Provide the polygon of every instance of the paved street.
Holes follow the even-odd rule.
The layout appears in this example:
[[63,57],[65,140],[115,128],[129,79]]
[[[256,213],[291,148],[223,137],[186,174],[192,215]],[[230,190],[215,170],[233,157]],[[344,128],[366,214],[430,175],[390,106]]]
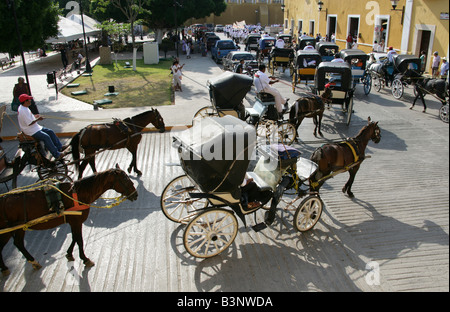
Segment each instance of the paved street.
[[[300,128],[300,143],[295,145],[305,158],[326,141],[355,136],[366,123],[369,116],[379,122],[382,138],[379,144],[370,142],[366,152],[372,157],[364,161],[353,184],[354,200],[340,192],[349,175],[342,174],[329,181],[320,189],[325,208],[320,221],[312,231],[300,234],[292,226],[293,212],[278,211],[276,221],[271,227],[257,233],[241,225],[235,241],[227,251],[216,257],[204,260],[192,258],[185,250],[183,244],[184,226],[179,226],[165,218],[160,209],[160,196],[165,186],[184,171],[173,163],[178,162],[171,138],[177,129],[162,134],[146,133],[139,146],[138,167],[144,173],[142,177],[131,176],[140,196],[137,201],[124,203],[112,209],[92,208],[83,229],[85,253],[97,265],[85,269],[75,250],[75,262],[66,262],[65,253],[71,242],[70,228],[66,226],[47,231],[26,232],[26,247],[43,267],[36,273],[10,241],[3,251],[4,260],[11,272],[10,277],[0,277],[0,290],[7,292],[34,291],[79,292],[96,291],[152,291],[175,292],[232,291],[282,292],[299,291],[449,291],[449,126],[438,118],[439,102],[426,96],[428,110],[423,114],[420,102],[413,111],[408,109],[413,98],[412,90],[408,89],[403,99],[395,100],[387,89],[364,96],[362,86],[358,86],[355,96],[354,114],[350,127],[345,125],[344,118],[338,107],[325,111],[323,126],[324,138],[314,138],[312,119],[305,119]],[[167,127],[189,125],[195,111],[209,103],[206,80],[221,73],[221,68],[209,59],[195,53],[190,61],[181,56],[181,62],[186,63],[183,80],[183,93],[176,93],[175,106],[159,108]],[[118,164],[125,169],[132,159],[127,150],[103,152],[97,159],[97,170],[104,170]],[[275,85],[292,103],[299,95],[292,94],[288,74],[278,74],[283,81]],[[37,175],[27,168],[20,178],[20,186],[36,182]],[[18,145],[15,140],[1,143],[10,158]],[[104,117],[110,115],[118,117],[133,115],[130,110],[112,112],[94,112]],[[66,111],[64,115],[96,118],[92,110],[83,110],[78,113]],[[66,122],[61,131],[71,131],[81,125]],[[254,93],[248,94],[245,105],[252,105]],[[110,190],[103,197],[115,197],[116,193]],[[246,221],[252,226],[255,220],[250,216]],[[106,200],[98,200],[97,205],[104,205]],[[7,190],[0,184],[1,193]],[[262,212],[255,217],[262,220]]]

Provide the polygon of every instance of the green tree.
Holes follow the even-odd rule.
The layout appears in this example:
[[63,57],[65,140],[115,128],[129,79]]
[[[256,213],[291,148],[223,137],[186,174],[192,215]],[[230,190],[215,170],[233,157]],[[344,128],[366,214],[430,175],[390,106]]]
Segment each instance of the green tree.
[[16,26],[12,12],[12,8],[8,4],[14,3],[20,32],[22,37],[23,49],[27,51],[35,50],[43,45],[46,39],[57,36],[58,32],[58,23],[60,11],[57,4],[52,0],[35,0],[31,1],[23,0],[0,0],[0,52],[6,52],[12,55],[20,55],[20,49],[16,34]]

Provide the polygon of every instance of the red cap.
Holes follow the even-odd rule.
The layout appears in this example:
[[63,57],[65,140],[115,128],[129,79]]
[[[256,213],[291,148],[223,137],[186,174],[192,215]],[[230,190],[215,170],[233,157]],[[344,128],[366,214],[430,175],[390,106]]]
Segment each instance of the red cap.
[[22,103],[26,102],[25,101],[33,99],[33,97],[26,94],[21,94],[19,97],[19,101]]
[[390,48],[389,46],[389,50],[393,50],[393,49],[392,45]]

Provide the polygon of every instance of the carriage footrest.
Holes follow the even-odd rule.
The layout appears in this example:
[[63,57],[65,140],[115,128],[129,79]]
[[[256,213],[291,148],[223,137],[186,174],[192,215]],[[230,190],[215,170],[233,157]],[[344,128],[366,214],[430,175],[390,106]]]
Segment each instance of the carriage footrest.
[[257,224],[252,227],[252,229],[256,232],[258,232],[265,229],[266,227],[267,229],[267,226],[265,222],[263,222],[258,224]]

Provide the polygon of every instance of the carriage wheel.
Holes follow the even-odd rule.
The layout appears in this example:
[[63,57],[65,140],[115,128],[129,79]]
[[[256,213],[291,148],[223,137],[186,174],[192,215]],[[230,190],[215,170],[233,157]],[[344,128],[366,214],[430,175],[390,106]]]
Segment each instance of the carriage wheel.
[[447,104],[445,105],[444,105],[440,108],[439,113],[440,119],[446,123],[449,123],[449,119],[448,115],[449,111],[449,105]]
[[364,77],[364,83],[363,81],[364,87],[364,91],[365,95],[366,95],[370,94],[372,86],[372,78],[369,74]]
[[213,106],[208,106],[202,108],[194,114],[193,120],[192,122],[194,126],[194,121],[196,121],[207,117],[211,117],[218,116],[218,115],[216,111]]
[[349,102],[347,108],[347,114],[346,123],[348,127],[350,124],[353,112],[353,98],[352,96],[349,100]]
[[382,85],[382,81],[377,75],[373,75],[371,78],[372,84],[372,88],[373,88],[378,92],[380,92]]
[[404,90],[403,84],[401,80],[399,79],[395,79],[392,83],[392,88],[391,88],[394,98],[399,99],[402,97]]
[[275,126],[275,122],[274,122],[270,120],[260,120],[256,125],[256,133],[258,137],[262,137],[268,139],[270,139],[270,137],[274,132]]
[[47,179],[54,179],[64,183],[64,182],[73,183],[73,179],[69,176],[67,174],[61,173],[53,173],[49,175]]
[[182,175],[172,180],[165,188],[161,196],[160,205],[163,213],[171,221],[179,223],[188,223],[193,216],[199,212],[199,210],[206,208],[209,202],[205,199],[190,198],[192,197],[188,193],[199,193],[200,191],[186,175]]
[[290,145],[293,143],[296,137],[296,131],[295,126],[288,122],[282,122],[278,127],[278,131],[279,139],[283,144]]
[[302,201],[296,211],[294,217],[294,226],[297,230],[301,232],[305,232],[313,228],[320,219],[323,208],[323,203],[318,195],[311,195]]
[[64,160],[65,159],[60,159],[47,167],[43,165],[42,164],[37,167],[37,172],[40,180],[50,179],[50,176],[57,177],[59,174],[63,177],[68,175],[68,168]]
[[219,254],[228,248],[232,243],[237,235],[238,227],[238,223],[234,214],[228,210],[216,208],[214,209],[207,210],[197,215],[188,225],[184,233],[183,238],[184,246],[188,253],[195,257],[204,258],[212,257]]

